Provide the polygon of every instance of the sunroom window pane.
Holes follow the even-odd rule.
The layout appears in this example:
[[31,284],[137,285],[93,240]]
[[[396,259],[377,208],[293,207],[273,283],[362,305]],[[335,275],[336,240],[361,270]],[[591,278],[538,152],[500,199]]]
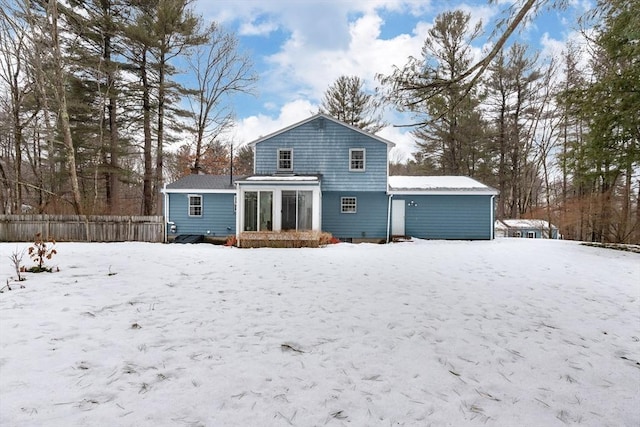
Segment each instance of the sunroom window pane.
[[270,191],[262,191],[259,193],[260,205],[260,231],[272,231],[272,219],[273,193]]
[[244,192],[244,231],[257,231],[257,192]]
[[312,191],[298,191],[298,230],[312,230],[312,204],[313,200],[312,195]]

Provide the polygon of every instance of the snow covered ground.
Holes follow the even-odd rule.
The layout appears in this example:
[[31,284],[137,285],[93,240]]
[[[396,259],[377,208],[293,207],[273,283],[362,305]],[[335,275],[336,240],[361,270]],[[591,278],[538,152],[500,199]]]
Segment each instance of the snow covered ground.
[[[577,242],[522,239],[501,239],[490,242],[419,241],[386,245],[340,244],[318,249],[240,249],[209,245],[115,244],[58,243],[58,254],[49,262],[61,272],[26,275],[25,288],[0,294],[0,426],[452,426],[481,425],[504,426],[640,426],[640,254],[581,246]],[[9,254],[27,244],[4,243],[0,245],[0,281],[13,276]]]

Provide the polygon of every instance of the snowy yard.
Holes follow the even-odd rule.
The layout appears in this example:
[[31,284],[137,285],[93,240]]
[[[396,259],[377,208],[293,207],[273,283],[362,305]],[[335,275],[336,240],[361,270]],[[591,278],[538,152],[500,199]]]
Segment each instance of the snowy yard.
[[[575,242],[520,239],[501,239],[490,242],[419,241],[387,245],[340,244],[318,249],[240,249],[208,245],[116,244],[58,243],[58,254],[49,262],[61,272],[27,275],[26,288],[0,294],[0,425],[5,426],[450,426],[482,425],[503,426],[640,426],[640,254],[581,246]],[[9,255],[28,244],[0,243],[0,278],[2,286],[13,273]]]

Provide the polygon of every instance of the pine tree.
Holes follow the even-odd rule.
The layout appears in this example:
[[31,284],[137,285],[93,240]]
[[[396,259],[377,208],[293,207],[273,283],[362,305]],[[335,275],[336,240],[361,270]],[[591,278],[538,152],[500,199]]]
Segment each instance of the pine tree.
[[[485,125],[477,108],[482,98],[466,81],[458,79],[471,62],[471,43],[480,35],[480,24],[470,28],[470,15],[460,11],[442,13],[437,16],[433,28],[430,29],[422,50],[422,59],[413,58],[402,68],[396,68],[392,75],[380,77],[381,82],[388,87],[387,99],[404,111],[414,112],[419,124],[414,134],[418,140],[419,151],[416,156],[424,166],[427,172],[458,175],[463,174],[473,176],[478,166],[486,156],[484,148],[485,140],[484,133]],[[448,84],[443,89],[439,83],[456,80],[456,84]],[[431,166],[436,170],[428,170]]]
[[341,121],[364,130],[371,133],[375,133],[382,129],[385,125],[377,111],[373,96],[365,92],[363,88],[364,83],[358,76],[346,76],[342,75],[327,90],[324,95],[320,109],[320,112],[324,113],[336,118]]

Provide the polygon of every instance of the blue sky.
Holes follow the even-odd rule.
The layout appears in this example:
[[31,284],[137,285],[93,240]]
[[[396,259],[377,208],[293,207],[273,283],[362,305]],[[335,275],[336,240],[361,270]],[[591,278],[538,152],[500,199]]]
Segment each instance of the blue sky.
[[[489,35],[493,30],[496,22],[514,2],[506,0],[497,0],[491,5],[483,1],[338,0],[197,0],[195,9],[208,20],[216,20],[238,36],[241,48],[250,55],[259,78],[255,97],[242,96],[235,99],[237,125],[232,137],[236,145],[245,143],[306,118],[317,111],[324,92],[335,79],[342,75],[355,75],[364,80],[366,90],[373,91],[378,84],[375,79],[376,73],[389,74],[395,66],[402,67],[410,56],[419,56],[428,30],[439,13],[448,10],[461,9],[470,13],[473,20],[482,20],[486,35],[474,48],[477,56],[491,44]],[[529,44],[531,48],[540,50],[541,56],[558,55],[567,39],[577,37],[577,17],[590,7],[590,0],[570,0],[566,10],[547,9],[509,40]],[[384,118],[392,124],[378,134],[396,143],[392,158],[407,159],[415,149],[409,129],[392,126],[407,120],[393,111],[387,111]]]

